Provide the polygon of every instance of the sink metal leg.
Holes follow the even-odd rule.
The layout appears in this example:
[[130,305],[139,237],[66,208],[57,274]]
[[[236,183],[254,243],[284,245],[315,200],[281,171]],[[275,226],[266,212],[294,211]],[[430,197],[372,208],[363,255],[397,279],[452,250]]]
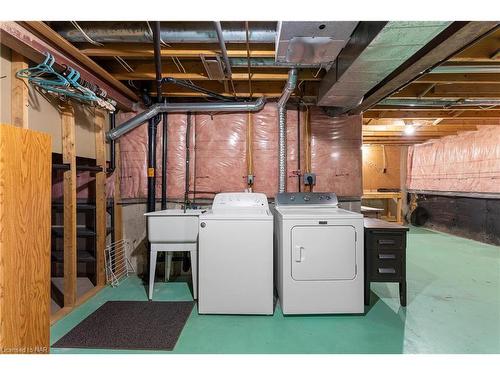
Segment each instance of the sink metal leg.
[[191,266],[192,279],[193,291],[193,297],[196,301],[197,300],[198,290],[198,277],[197,279],[198,273],[198,251],[196,250],[192,250],[191,252],[190,250]]
[[148,294],[149,300],[152,300],[154,284],[155,276],[156,265],[157,255],[157,250],[153,250],[152,246],[150,253],[150,262],[149,283],[149,287]]
[[164,280],[165,282],[169,281],[171,272],[171,268],[172,262],[173,252],[166,252],[165,255],[165,275]]

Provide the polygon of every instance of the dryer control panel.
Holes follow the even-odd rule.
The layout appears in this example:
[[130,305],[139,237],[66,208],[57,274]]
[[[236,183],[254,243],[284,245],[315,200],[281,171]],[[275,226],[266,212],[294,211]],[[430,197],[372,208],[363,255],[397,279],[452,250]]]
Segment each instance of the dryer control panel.
[[336,194],[331,192],[298,192],[294,193],[277,193],[275,200],[275,206],[292,205],[309,205],[332,206],[338,206],[338,200]]

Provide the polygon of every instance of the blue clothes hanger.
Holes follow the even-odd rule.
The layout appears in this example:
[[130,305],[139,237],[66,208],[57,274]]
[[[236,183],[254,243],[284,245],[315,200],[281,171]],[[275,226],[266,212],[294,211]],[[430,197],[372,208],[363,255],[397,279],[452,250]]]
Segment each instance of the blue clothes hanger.
[[15,74],[19,78],[24,78],[28,79],[30,83],[36,84],[40,84],[56,86],[65,86],[69,85],[69,83],[64,76],[58,73],[53,69],[53,65],[55,62],[55,58],[49,53],[47,53],[47,56],[43,62],[34,67],[20,70]]

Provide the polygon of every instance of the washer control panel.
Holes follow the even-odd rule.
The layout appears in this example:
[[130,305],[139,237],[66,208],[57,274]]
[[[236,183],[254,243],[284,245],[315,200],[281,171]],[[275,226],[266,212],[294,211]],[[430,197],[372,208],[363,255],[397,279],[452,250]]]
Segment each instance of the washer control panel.
[[297,192],[295,193],[279,193],[276,195],[275,202],[276,206],[289,205],[314,205],[337,206],[339,202],[335,193],[327,192]]
[[259,209],[267,209],[269,208],[267,199],[266,195],[261,193],[256,193],[236,192],[234,193],[218,193],[215,197],[212,206],[213,211],[224,210],[224,211],[231,210]]

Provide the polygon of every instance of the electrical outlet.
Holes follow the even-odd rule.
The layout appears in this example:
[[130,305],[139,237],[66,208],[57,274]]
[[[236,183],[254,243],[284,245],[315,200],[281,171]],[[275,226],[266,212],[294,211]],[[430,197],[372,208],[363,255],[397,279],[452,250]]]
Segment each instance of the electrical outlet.
[[304,185],[307,185],[312,186],[316,184],[316,174],[314,173],[304,173],[303,177]]

